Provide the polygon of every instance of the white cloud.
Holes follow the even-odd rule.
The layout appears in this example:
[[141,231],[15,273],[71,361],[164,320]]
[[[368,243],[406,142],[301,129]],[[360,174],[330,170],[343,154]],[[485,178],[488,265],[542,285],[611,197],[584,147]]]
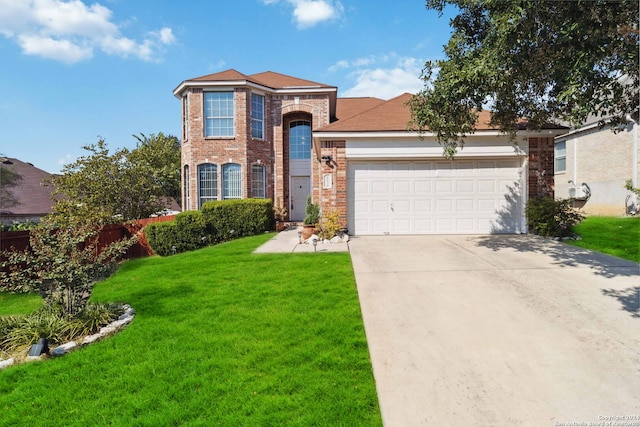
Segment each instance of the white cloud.
[[123,36],[117,24],[112,21],[112,11],[98,3],[88,6],[80,0],[0,0],[0,34],[17,43],[26,55],[33,55],[69,63],[77,62],[91,58],[97,49],[105,53],[124,57],[133,56],[146,61],[158,60],[164,46],[175,43],[176,39],[169,27],[148,33],[142,40],[136,40]]
[[[344,12],[344,8],[339,1],[331,0],[282,0],[293,8],[293,19],[299,29],[303,29],[310,28],[322,22],[338,19]],[[265,5],[277,4],[281,0],[261,0]]]
[[372,56],[357,58],[351,61],[341,60],[329,68],[330,73],[342,69],[353,69],[347,74],[347,79],[353,82],[352,86],[342,92],[340,96],[351,97],[373,96],[384,99],[389,99],[406,92],[415,93],[422,89],[423,83],[420,77],[423,61],[410,57],[400,57],[393,53],[388,55]]

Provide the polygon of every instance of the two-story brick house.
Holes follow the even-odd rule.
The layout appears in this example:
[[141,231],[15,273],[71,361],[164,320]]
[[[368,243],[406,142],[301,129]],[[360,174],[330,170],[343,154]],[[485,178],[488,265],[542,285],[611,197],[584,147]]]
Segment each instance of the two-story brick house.
[[528,131],[524,122],[516,144],[489,126],[487,114],[480,115],[476,133],[470,136],[454,161],[445,159],[434,135],[420,135],[407,129],[410,113],[407,93],[387,101],[375,98],[338,98],[337,87],[270,72],[245,75],[233,69],[184,81],[173,91],[182,104],[182,125],[183,210],[196,210],[206,201],[249,197],[268,198],[287,207],[290,221],[302,221],[308,196],[321,205],[323,212],[338,211],[343,225],[353,234],[494,233],[526,232],[524,205],[528,197],[536,195],[553,182],[553,136],[565,132],[564,128],[551,127],[541,132]]

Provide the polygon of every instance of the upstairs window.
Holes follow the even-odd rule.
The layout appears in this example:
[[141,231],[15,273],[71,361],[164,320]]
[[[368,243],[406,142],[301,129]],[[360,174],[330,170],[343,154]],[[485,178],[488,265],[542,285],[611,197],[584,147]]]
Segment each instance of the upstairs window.
[[253,165],[252,168],[251,180],[252,186],[252,198],[266,198],[266,190],[265,167],[262,165]]
[[205,137],[233,137],[235,133],[234,128],[234,107],[233,92],[204,92],[205,129]]
[[185,142],[188,138],[189,128],[189,99],[187,94],[185,94],[182,99],[183,99],[183,139]]
[[222,170],[222,196],[223,200],[232,199],[238,199],[242,198],[242,186],[241,167],[239,164],[232,163],[223,165]]
[[259,95],[255,94],[251,94],[251,134],[252,138],[259,139],[264,139],[264,96]]
[[566,172],[566,142],[562,141],[555,144],[554,154],[555,164],[555,172]]
[[217,166],[214,164],[202,164],[198,166],[199,208],[201,208],[204,203],[218,199],[218,189]]
[[289,143],[290,149],[290,159],[311,159],[311,129],[310,122],[306,121],[294,121],[290,123]]

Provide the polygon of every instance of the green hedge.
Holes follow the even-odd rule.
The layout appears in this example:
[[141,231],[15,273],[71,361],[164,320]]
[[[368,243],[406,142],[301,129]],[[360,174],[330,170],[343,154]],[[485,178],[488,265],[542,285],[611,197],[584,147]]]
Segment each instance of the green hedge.
[[144,228],[144,232],[151,247],[158,255],[164,256],[197,249],[207,245],[246,236],[258,234],[273,229],[274,219],[273,207],[271,201],[267,199],[243,199],[239,200],[216,201],[205,203],[200,211],[187,211],[176,215],[175,221],[150,224]]
[[212,241],[216,243],[237,238],[258,234],[273,229],[274,219],[273,206],[271,200],[267,199],[240,199],[236,200],[214,201],[205,203],[201,209],[204,220],[211,233]]

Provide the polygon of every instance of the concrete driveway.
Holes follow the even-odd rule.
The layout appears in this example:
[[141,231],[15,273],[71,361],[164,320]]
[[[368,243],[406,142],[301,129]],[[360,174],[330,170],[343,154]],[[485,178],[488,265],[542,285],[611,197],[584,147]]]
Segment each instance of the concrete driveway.
[[349,243],[381,407],[384,425],[388,427],[433,426],[543,426],[582,425],[640,425],[640,265],[532,236],[382,236],[378,237],[356,237]]

